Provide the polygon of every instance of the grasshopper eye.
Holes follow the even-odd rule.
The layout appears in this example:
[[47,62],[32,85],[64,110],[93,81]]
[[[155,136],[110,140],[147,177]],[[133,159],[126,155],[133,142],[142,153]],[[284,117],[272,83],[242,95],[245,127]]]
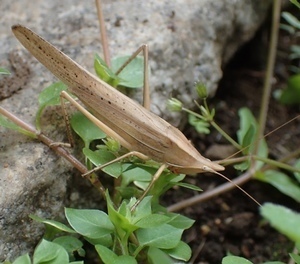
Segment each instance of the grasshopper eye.
[[206,171],[209,171],[211,169],[209,167],[205,166],[204,165],[202,169]]

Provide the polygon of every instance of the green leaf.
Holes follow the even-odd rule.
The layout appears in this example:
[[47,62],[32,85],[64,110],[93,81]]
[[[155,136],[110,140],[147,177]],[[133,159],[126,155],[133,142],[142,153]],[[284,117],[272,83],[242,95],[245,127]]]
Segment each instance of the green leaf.
[[36,115],[36,127],[40,130],[41,127],[40,122],[41,116],[43,111],[45,107],[49,106],[60,105],[60,95],[62,91],[66,91],[67,90],[67,86],[61,82],[57,82],[53,84],[44,89],[39,95],[38,102],[39,100],[39,108]]
[[[100,149],[95,151],[89,150],[91,149],[84,148],[83,151],[84,155],[96,166],[99,166],[107,163],[117,158],[116,157],[113,153],[112,153],[104,149]],[[102,170],[106,173],[115,178],[117,178],[121,175],[122,171],[122,167],[120,162],[115,162],[103,168]]]
[[300,3],[296,0],[291,0],[289,1],[295,5],[300,9]]
[[300,29],[300,21],[294,16],[292,14],[288,12],[282,12],[281,15],[289,24],[298,29]]
[[81,247],[83,247],[83,243],[77,238],[72,236],[61,236],[57,238],[56,238],[51,242],[53,242],[60,245],[64,248],[65,248],[69,255],[69,256],[73,256],[76,251],[80,257],[84,257],[85,255],[85,250]]
[[0,126],[7,127],[5,128],[11,129],[23,134],[32,138],[36,138],[36,135],[27,130],[24,129],[17,125],[0,114]]
[[273,170],[268,170],[264,172],[257,172],[255,175],[255,179],[257,179],[270,184],[286,195],[292,198],[298,202],[300,202],[300,187],[297,186],[299,185],[288,176],[281,172]]
[[149,182],[152,178],[152,177],[156,170],[155,168],[152,168],[148,166],[139,165],[141,166],[136,166],[130,163],[125,163],[121,166],[123,167],[122,178],[122,185],[123,187],[128,185],[132,182],[138,181],[142,181]]
[[57,244],[43,239],[39,245],[37,247],[34,252],[33,259],[33,263],[36,264],[43,264],[45,263],[50,264],[65,263],[69,263],[69,259],[67,251],[61,246]]
[[152,197],[150,196],[146,196],[138,205],[132,213],[132,222],[136,224],[141,220],[151,216],[152,211],[151,207],[151,203]]
[[247,160],[246,161],[236,164],[233,166],[236,170],[243,171],[247,170],[249,168],[250,162],[251,161]]
[[[120,80],[118,84],[119,85],[129,88],[136,88],[143,87],[144,71],[144,59],[139,56],[135,58],[122,70],[118,76]],[[121,56],[112,59],[112,67],[111,67],[113,72],[115,72],[132,56]]]
[[84,142],[86,147],[89,147],[90,143],[94,140],[102,139],[106,137],[106,134],[102,131],[91,121],[83,114],[81,112],[77,112],[72,115],[70,122],[73,129],[81,138]]
[[291,258],[295,261],[296,264],[300,264],[300,255],[297,255],[293,253],[291,253],[289,254]]
[[88,238],[95,239],[103,237],[112,233],[114,229],[114,227],[109,218],[107,214],[101,211],[97,210],[79,209],[65,208],[65,214],[68,221],[71,226],[80,234]]
[[26,254],[21,256],[16,259],[12,264],[31,264],[31,261],[28,253]]
[[134,224],[137,226],[141,228],[150,228],[160,226],[160,225],[168,223],[170,220],[170,218],[168,216],[159,214],[152,214],[143,218]]
[[155,247],[149,247],[149,249],[147,253],[149,263],[152,264],[156,264],[160,263],[167,264],[174,264],[174,260],[173,260],[163,251]]
[[172,257],[175,259],[181,260],[183,261],[187,261],[191,258],[192,252],[192,251],[188,244],[187,244],[182,241],[180,241],[178,245],[175,248],[163,250],[167,253]]
[[208,134],[210,133],[209,126],[210,128],[210,124],[209,123],[205,121],[200,119],[194,115],[190,114],[188,116],[188,121],[190,125],[191,125],[195,128],[198,133]]
[[118,256],[112,251],[106,247],[105,247],[101,245],[96,245],[95,247],[98,254],[103,262],[103,263],[108,264],[137,264],[137,262],[134,257],[126,255]]
[[[124,210],[120,212],[115,209],[108,192],[107,191],[106,195],[108,214],[111,221],[114,225],[116,229],[119,236],[123,236],[127,235],[128,236],[134,231],[138,228],[138,227],[131,222],[131,219],[128,213],[124,213]],[[120,207],[122,207],[122,205],[126,206],[125,210],[130,213],[130,205],[127,206],[126,205],[124,201]]]
[[300,57],[300,45],[292,45],[290,48],[290,49],[292,53],[290,56],[291,59],[296,59]]
[[253,263],[246,259],[241,257],[233,256],[227,256],[222,259],[222,264],[253,264]]
[[113,243],[113,241],[112,234],[108,234],[97,238],[84,237],[85,240],[89,242],[89,243],[93,245],[100,244],[107,247],[111,247]]
[[178,183],[177,185],[181,187],[182,187],[192,190],[199,192],[203,191],[202,189],[195,185],[186,183]]
[[180,241],[183,230],[175,228],[172,226],[168,224],[164,224],[162,225],[154,228],[150,228],[140,229],[136,231],[136,235],[139,242],[141,246],[151,246],[163,249],[170,249],[176,247]]
[[97,54],[95,54],[94,63],[95,72],[100,79],[114,87],[115,87],[119,84],[120,80],[120,78],[116,75],[114,74],[112,70],[109,69],[107,65],[101,57]]
[[9,75],[10,73],[7,69],[0,67],[0,74],[5,75]]
[[112,251],[106,247],[105,247],[101,245],[95,245],[95,248],[102,261],[106,264],[115,263],[116,260],[118,256]]
[[[248,147],[250,142],[254,140],[255,135],[257,128],[257,123],[254,117],[249,109],[244,107],[244,108],[239,109],[238,113],[240,117],[240,128],[237,132],[237,136],[239,144],[243,147]],[[249,153],[250,152],[249,150],[245,153]],[[243,144],[244,141],[244,146]]]
[[290,34],[292,35],[296,33],[296,32],[295,28],[287,24],[280,23],[280,24],[279,28],[286,31]]
[[[300,183],[300,173],[299,172],[295,172],[294,175],[298,182]],[[300,159],[298,159],[295,163],[294,167],[295,165],[295,169],[296,168],[300,169]]]
[[290,76],[287,82],[287,87],[283,90],[279,99],[280,103],[288,105],[299,104],[300,102],[300,74],[298,74]]
[[29,215],[30,218],[38,222],[43,223],[50,226],[55,227],[57,230],[70,233],[76,233],[75,231],[64,224],[54,220],[50,220],[41,218],[35,215]]
[[188,229],[193,225],[195,221],[185,216],[178,214],[169,212],[168,215],[168,216],[172,218],[172,219],[168,224],[179,229]]
[[300,240],[300,231],[299,227],[300,219],[300,214],[293,211],[287,208],[282,206],[269,203],[267,203],[260,207],[260,211],[261,215],[269,221],[272,227],[273,227],[293,241],[297,243],[298,242],[299,244]]
[[[243,147],[249,147],[245,153],[252,153],[253,151],[254,144],[253,144],[256,138],[256,134],[258,129],[258,125],[255,118],[254,117],[249,109],[244,107],[244,108],[239,109],[238,113],[240,117],[240,128],[237,133],[238,140],[239,144]],[[259,143],[258,151],[257,155],[261,157],[266,158],[268,155],[268,148],[265,139],[261,139]],[[257,170],[263,166],[263,162],[257,162],[256,165]]]

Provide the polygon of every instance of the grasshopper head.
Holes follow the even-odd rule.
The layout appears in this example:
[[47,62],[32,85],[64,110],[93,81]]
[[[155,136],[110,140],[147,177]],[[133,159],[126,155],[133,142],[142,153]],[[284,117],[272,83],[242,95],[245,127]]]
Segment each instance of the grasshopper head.
[[193,175],[194,174],[208,172],[223,171],[225,168],[217,163],[215,162],[209,161],[211,160],[204,158],[202,155],[201,157],[201,161],[196,162],[196,164],[192,164],[184,166],[176,165],[174,164],[170,164],[170,170],[176,173],[180,173]]
[[165,163],[167,163],[172,171],[179,173],[190,174],[195,174],[204,172],[208,172],[223,171],[224,167],[215,162],[212,161],[202,156],[185,136],[177,129],[169,125],[167,133],[170,141],[171,142],[168,147],[168,151],[165,155]]

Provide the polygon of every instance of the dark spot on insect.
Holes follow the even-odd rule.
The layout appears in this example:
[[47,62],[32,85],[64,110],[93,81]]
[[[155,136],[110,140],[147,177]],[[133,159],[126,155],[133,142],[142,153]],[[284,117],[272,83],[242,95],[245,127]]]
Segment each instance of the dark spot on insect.
[[42,50],[42,47],[40,46],[37,47],[41,50]]
[[109,104],[111,104],[111,101],[108,101]]
[[125,111],[125,108],[121,109],[124,111]]
[[99,99],[104,100],[104,98],[102,97]]
[[75,77],[77,78],[78,77],[77,73],[74,73]]

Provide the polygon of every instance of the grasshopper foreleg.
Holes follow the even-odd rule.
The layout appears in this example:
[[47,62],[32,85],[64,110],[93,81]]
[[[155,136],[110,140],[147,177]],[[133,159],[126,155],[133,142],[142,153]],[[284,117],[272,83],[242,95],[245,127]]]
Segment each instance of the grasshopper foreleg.
[[131,151],[117,158],[99,166],[98,166],[82,175],[84,177],[90,174],[99,170],[101,170],[105,167],[119,161],[124,159],[128,157],[135,156],[142,160],[148,160],[149,158],[149,157],[139,152],[135,151]]
[[151,181],[147,187],[146,189],[141,196],[137,201],[131,208],[131,211],[134,211],[135,209],[139,204],[145,197],[151,189],[162,173],[168,166],[168,165],[164,163],[164,164],[161,165],[154,175]]

